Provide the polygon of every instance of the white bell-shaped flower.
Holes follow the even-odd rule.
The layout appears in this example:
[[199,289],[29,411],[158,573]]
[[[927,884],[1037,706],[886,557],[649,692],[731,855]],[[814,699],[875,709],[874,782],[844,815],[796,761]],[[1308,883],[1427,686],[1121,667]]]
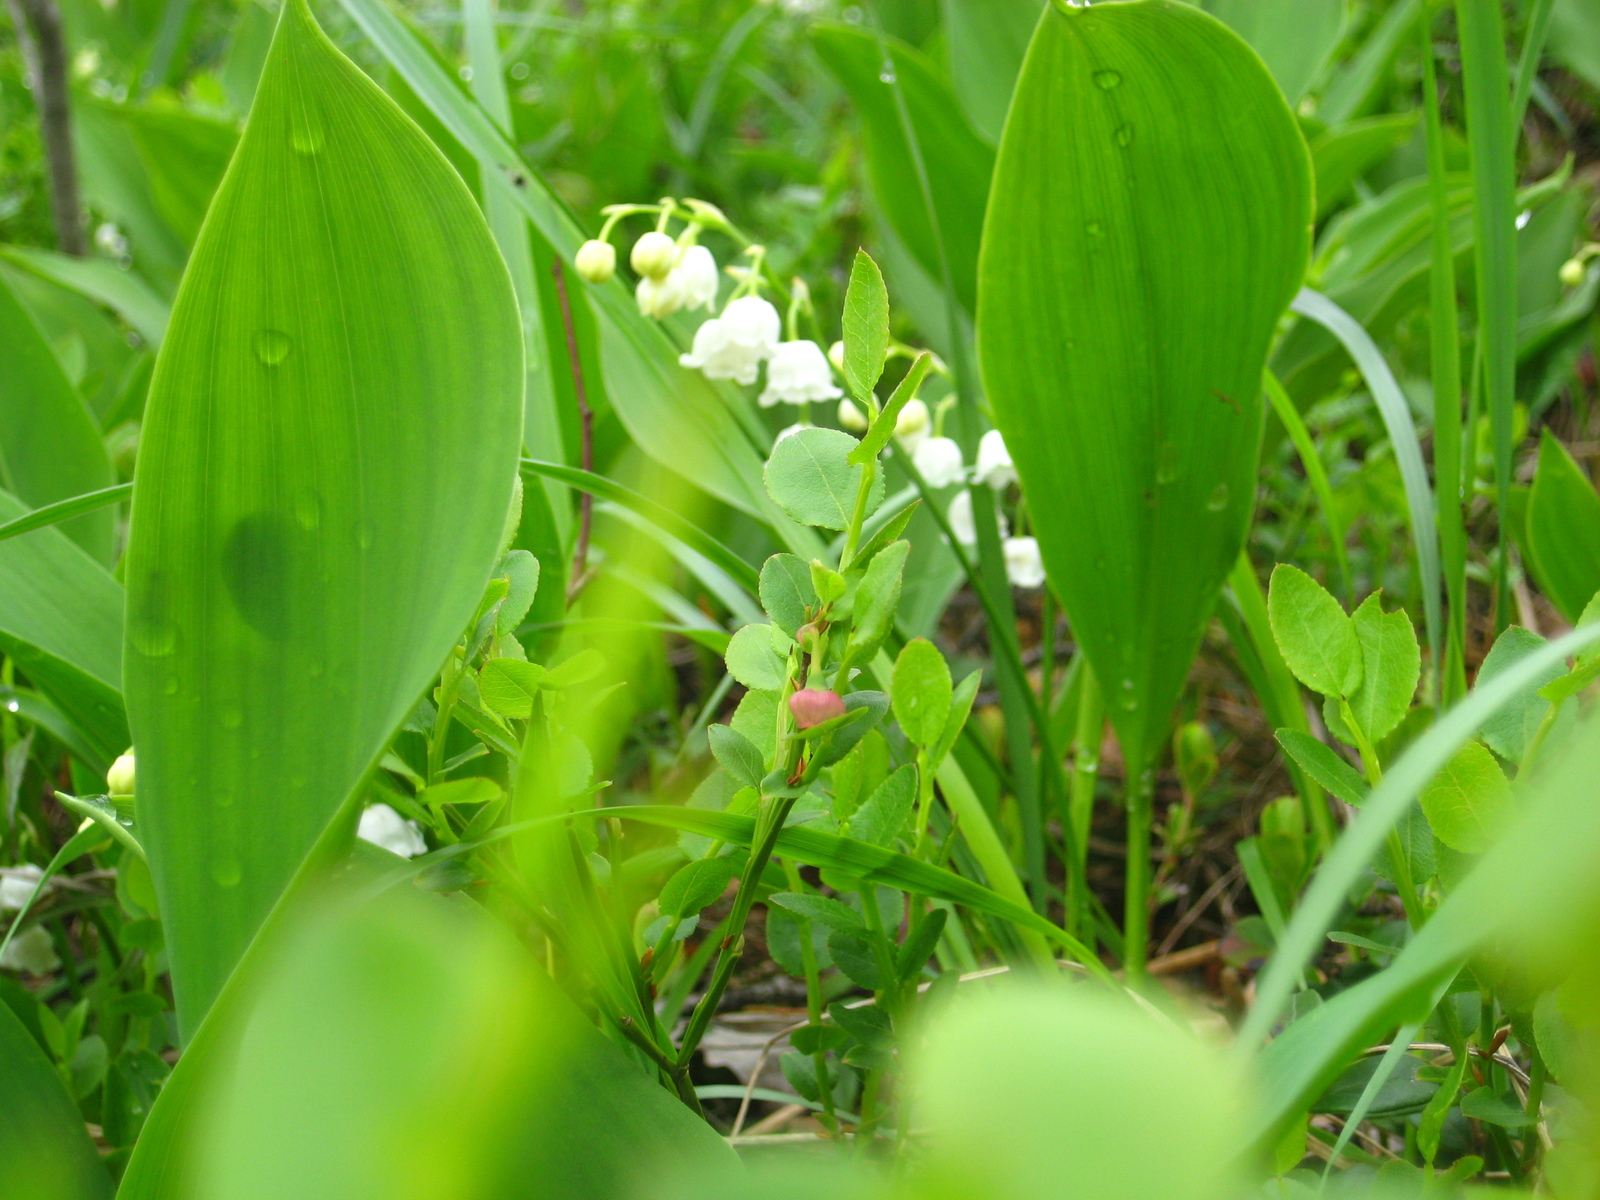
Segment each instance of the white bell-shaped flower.
[[35,925],[16,936],[0,957],[0,968],[35,975],[46,975],[62,965],[48,931],[43,926]]
[[928,406],[919,398],[912,398],[904,404],[897,417],[894,435],[904,449],[914,455],[923,441],[927,438],[931,422]]
[[42,868],[30,863],[26,863],[18,867],[8,869],[4,875],[0,875],[0,911],[19,911],[27,903],[43,873]]
[[641,277],[636,287],[636,300],[641,314],[650,318],[660,320],[670,316],[683,306],[683,296],[679,282],[670,275],[659,280],[647,276]]
[[1008,580],[1015,588],[1036,588],[1042,586],[1046,577],[1037,541],[1033,536],[1004,538],[1003,551]]
[[614,276],[616,264],[616,248],[608,242],[591,239],[581,245],[574,258],[574,265],[579,275],[588,282],[595,284],[607,283]]
[[835,399],[842,395],[841,389],[834,385],[830,368],[824,353],[816,343],[808,340],[780,342],[767,365],[767,385],[758,398],[758,403],[765,408],[780,403],[798,404]]
[[[971,492],[964,488],[953,497],[947,511],[947,519],[958,542],[964,546],[971,547],[976,546],[977,538]],[[1009,533],[1009,526],[1004,514],[996,513],[1000,538],[1005,539]]]
[[676,286],[681,307],[690,311],[701,308],[711,311],[716,301],[719,279],[718,266],[711,252],[703,246],[693,245],[684,249],[668,276],[668,283]]
[[415,821],[407,820],[387,804],[379,803],[368,806],[362,813],[357,832],[359,838],[404,858],[411,858],[426,852],[427,846],[420,829]]
[[1001,490],[1018,479],[1010,453],[999,430],[989,430],[980,439],[976,460],[976,477],[996,490]]
[[961,480],[964,469],[964,458],[959,444],[949,437],[930,437],[921,442],[913,456],[913,463],[929,487],[937,488],[946,487]]
[[678,256],[678,246],[672,237],[662,231],[650,231],[641,236],[632,249],[630,256],[630,265],[638,275],[659,280],[664,279],[676,263]]
[[843,429],[862,434],[868,430],[869,424],[867,417],[857,405],[847,398],[840,401],[837,414],[838,422]]
[[745,296],[730,302],[721,316],[705,321],[696,332],[690,353],[679,356],[683,366],[701,370],[710,379],[730,379],[744,385],[755,382],[761,363],[776,353],[779,341],[781,322],[776,310],[767,300],[754,296]]

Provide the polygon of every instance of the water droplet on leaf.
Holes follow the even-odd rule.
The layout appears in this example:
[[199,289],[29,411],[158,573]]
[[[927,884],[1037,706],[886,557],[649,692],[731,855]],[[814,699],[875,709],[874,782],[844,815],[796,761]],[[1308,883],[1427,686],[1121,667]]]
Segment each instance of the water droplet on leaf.
[[259,361],[268,366],[276,366],[282,362],[290,352],[291,340],[288,335],[278,330],[267,328],[258,332],[254,339],[254,349]]
[[1119,127],[1114,134],[1117,145],[1125,148],[1131,145],[1134,139],[1134,127],[1130,124],[1126,124]]
[[1094,73],[1093,78],[1096,85],[1103,90],[1110,90],[1119,86],[1123,80],[1121,73],[1112,69],[1103,69]]
[[220,706],[218,716],[219,723],[225,729],[235,729],[241,727],[243,720],[243,715],[241,707],[231,701]]
[[1159,445],[1157,453],[1157,482],[1164,485],[1172,483],[1180,472],[1180,459],[1178,445],[1171,441],[1165,441]]
[[1093,238],[1102,238],[1105,234],[1105,229],[1101,222],[1097,220],[1087,220],[1084,227],[1086,234]]
[[1209,511],[1218,512],[1226,508],[1229,500],[1229,489],[1227,483],[1219,483],[1209,496],[1206,507]]
[[214,882],[221,887],[233,887],[238,885],[242,876],[240,863],[236,855],[229,850],[223,849],[216,852],[211,863],[211,875]]
[[304,492],[296,498],[294,506],[296,521],[304,530],[313,531],[319,528],[322,516],[322,507],[318,498],[314,493]]

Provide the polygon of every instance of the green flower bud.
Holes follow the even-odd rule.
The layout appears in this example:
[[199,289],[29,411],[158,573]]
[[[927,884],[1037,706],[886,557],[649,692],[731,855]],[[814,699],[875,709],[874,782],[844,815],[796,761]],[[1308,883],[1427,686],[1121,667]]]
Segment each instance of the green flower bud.
[[107,773],[107,793],[113,796],[132,795],[135,790],[135,756],[131,747],[128,751],[116,759]]
[[574,266],[581,277],[592,284],[603,284],[614,278],[616,263],[616,249],[608,242],[591,239],[582,244],[575,256]]
[[631,251],[630,263],[634,271],[641,276],[660,281],[665,278],[676,263],[679,248],[669,235],[659,231],[651,231],[640,237]]

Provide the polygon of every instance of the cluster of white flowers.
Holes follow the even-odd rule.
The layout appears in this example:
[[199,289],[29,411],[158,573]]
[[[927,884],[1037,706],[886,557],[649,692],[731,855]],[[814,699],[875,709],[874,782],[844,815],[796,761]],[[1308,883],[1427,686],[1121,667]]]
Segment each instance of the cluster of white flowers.
[[45,975],[57,969],[61,964],[48,931],[43,926],[35,925],[16,936],[0,956],[0,969],[22,972],[31,975]]
[[[1037,541],[1033,536],[1012,536],[1005,515],[996,514],[1008,579],[1015,588],[1036,588],[1043,585],[1046,577]],[[992,429],[980,439],[973,481],[986,484],[999,493],[1018,478],[1002,434]],[[963,487],[952,499],[947,510],[947,520],[957,541],[970,549],[978,543],[971,493]]]
[[377,803],[365,808],[360,818],[357,835],[361,839],[401,857],[410,859],[426,852],[427,846],[417,822],[403,818],[398,812],[387,804]]
[[721,315],[705,321],[696,331],[691,351],[680,356],[681,365],[702,371],[708,379],[734,381],[742,385],[754,384],[762,363],[778,354],[781,324],[777,311],[768,301],[756,296],[743,296],[730,301]]
[[7,869],[0,876],[0,911],[19,911],[26,905],[43,873],[40,867],[31,863]]

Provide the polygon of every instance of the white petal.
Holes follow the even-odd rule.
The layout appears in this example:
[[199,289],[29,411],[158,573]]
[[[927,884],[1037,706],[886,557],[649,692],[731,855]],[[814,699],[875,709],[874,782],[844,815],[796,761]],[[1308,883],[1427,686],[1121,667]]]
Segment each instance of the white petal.
[[363,811],[358,828],[359,838],[401,857],[410,858],[426,852],[427,845],[416,822],[404,819],[390,806],[380,803],[369,806]]
[[45,975],[62,965],[48,932],[43,926],[35,925],[16,936],[0,958],[0,968],[23,972],[33,975]]
[[913,457],[916,468],[930,487],[937,488],[947,487],[961,479],[964,467],[964,459],[959,445],[952,439],[944,437],[933,437],[925,440],[916,450]]
[[979,479],[995,489],[1002,489],[1018,479],[1011,456],[1003,438],[998,430],[989,430],[980,440],[976,461],[976,474]]
[[1013,537],[1004,539],[1003,548],[1008,578],[1013,586],[1023,588],[1037,588],[1045,582],[1045,573],[1036,538],[1031,537]]

